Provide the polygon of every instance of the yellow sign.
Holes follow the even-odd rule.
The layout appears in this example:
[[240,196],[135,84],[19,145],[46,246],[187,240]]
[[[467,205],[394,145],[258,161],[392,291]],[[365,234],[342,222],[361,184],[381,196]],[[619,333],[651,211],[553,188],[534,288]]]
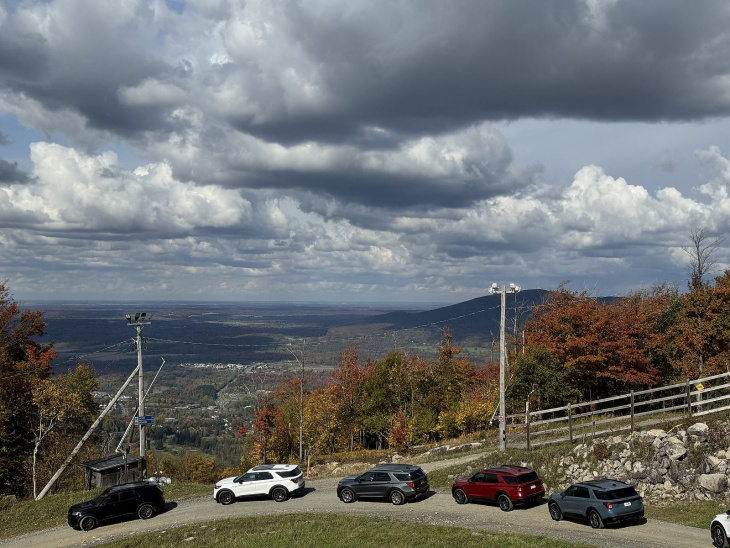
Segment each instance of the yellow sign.
[[696,386],[696,389],[700,391],[704,389],[704,386],[700,383],[699,382]]

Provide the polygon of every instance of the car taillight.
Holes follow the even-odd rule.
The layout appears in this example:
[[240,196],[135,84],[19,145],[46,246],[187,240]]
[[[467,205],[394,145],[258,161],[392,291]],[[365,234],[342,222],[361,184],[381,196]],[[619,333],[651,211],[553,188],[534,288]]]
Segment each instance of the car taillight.
[[296,478],[291,478],[291,481],[296,484],[297,483],[299,478],[298,477]]
[[517,492],[520,493],[522,492],[522,487],[523,486],[519,485],[517,487]]
[[415,487],[415,483],[413,482],[409,482],[405,483],[410,487],[413,488]]
[[614,505],[610,502],[605,502],[604,504],[608,510],[611,510],[613,506]]

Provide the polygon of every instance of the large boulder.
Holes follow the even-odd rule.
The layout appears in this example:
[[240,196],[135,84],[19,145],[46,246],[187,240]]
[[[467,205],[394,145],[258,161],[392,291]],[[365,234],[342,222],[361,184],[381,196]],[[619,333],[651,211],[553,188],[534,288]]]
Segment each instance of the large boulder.
[[714,494],[722,492],[727,488],[727,476],[724,474],[703,474],[698,477],[698,483],[700,487],[710,493]]
[[694,441],[703,442],[707,440],[707,435],[709,428],[706,423],[696,423],[689,427],[686,432]]
[[671,460],[679,460],[683,458],[687,454],[687,450],[685,446],[678,438],[674,437],[667,437],[664,441],[664,450],[667,457]]

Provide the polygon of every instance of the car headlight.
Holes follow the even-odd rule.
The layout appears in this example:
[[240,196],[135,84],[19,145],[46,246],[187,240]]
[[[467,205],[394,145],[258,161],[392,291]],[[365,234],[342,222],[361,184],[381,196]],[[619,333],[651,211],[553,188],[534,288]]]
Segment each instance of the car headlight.
[[220,485],[216,484],[214,488],[216,490],[220,489],[221,487]]
[[82,512],[80,510],[76,510],[72,512],[73,517],[74,516],[78,516],[82,515]]

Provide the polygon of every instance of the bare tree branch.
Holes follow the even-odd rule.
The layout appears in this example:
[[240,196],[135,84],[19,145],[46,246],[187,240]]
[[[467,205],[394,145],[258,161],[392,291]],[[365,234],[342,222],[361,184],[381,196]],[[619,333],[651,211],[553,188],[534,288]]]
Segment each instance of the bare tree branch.
[[700,289],[703,284],[703,277],[709,273],[716,263],[714,256],[716,249],[725,241],[721,236],[709,242],[710,235],[706,228],[696,228],[691,230],[690,234],[691,246],[683,247],[683,251],[689,255],[690,261],[687,270],[689,277],[688,287],[692,291]]

